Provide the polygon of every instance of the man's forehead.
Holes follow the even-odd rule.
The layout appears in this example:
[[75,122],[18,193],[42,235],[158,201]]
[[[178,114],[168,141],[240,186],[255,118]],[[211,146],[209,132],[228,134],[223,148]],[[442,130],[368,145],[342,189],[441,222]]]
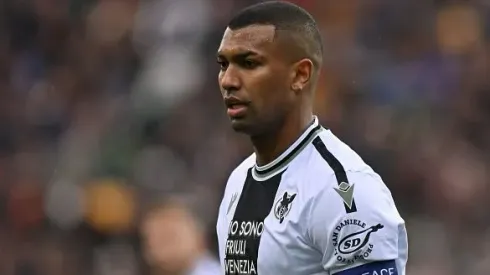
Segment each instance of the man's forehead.
[[224,54],[225,53],[232,53],[242,51],[258,51],[261,49],[265,49],[266,47],[271,45],[274,40],[275,32],[275,27],[271,25],[254,25],[234,30],[228,28],[225,30],[218,53]]

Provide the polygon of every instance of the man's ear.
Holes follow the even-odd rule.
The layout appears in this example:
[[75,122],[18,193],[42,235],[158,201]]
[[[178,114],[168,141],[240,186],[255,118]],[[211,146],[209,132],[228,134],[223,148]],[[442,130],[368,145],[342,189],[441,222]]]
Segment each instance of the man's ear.
[[300,92],[301,91],[307,86],[311,79],[313,75],[314,66],[312,61],[310,59],[304,58],[294,64],[292,74],[291,89],[296,92]]

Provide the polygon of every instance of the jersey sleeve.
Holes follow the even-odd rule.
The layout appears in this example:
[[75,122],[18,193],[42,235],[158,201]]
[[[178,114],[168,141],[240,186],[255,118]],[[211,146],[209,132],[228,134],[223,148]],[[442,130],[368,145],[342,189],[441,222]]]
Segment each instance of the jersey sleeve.
[[313,246],[323,254],[322,261],[323,268],[333,275],[368,274],[375,274],[383,270],[390,274],[404,275],[407,249],[405,225],[396,208],[390,192],[377,174],[367,172],[347,172],[348,182],[337,182],[335,175],[330,179],[314,180],[316,185],[321,184],[317,181],[332,181],[332,184],[327,183],[325,188],[314,196],[309,215],[308,236]]

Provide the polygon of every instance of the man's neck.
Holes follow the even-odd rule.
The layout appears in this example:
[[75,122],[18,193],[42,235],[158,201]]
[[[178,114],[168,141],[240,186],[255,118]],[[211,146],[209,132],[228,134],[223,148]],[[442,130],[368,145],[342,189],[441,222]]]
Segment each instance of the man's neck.
[[257,165],[262,166],[271,162],[281,155],[285,151],[295,142],[308,127],[311,123],[313,119],[313,115],[309,115],[295,120],[288,120],[278,129],[260,137],[253,137],[251,138],[256,156]]

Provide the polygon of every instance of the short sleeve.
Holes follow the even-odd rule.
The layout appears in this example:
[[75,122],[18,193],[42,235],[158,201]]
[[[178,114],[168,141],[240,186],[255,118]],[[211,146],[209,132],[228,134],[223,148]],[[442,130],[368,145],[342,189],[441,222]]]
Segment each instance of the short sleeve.
[[347,172],[347,177],[349,182],[337,183],[335,176],[331,178],[332,184],[325,183],[326,187],[316,194],[312,202],[308,221],[308,236],[313,246],[323,254],[322,261],[323,268],[331,274],[336,274],[349,269],[376,262],[393,261],[398,269],[398,274],[404,274],[405,264],[407,256],[407,240],[404,222],[397,210],[390,192],[378,175],[374,173],[357,172],[351,173]]

